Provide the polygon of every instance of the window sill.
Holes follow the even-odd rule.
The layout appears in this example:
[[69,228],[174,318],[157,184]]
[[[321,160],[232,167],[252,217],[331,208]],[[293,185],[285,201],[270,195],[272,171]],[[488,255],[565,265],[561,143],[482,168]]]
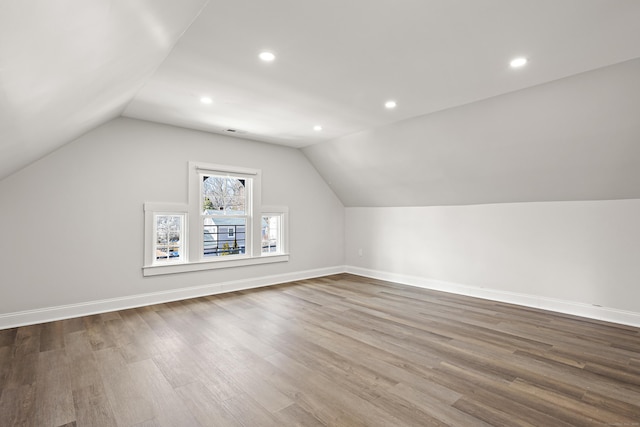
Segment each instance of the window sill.
[[289,254],[276,254],[274,255],[267,255],[255,257],[245,257],[241,258],[220,260],[220,259],[195,262],[189,262],[176,264],[156,265],[142,267],[144,277],[180,273],[227,268],[240,267],[253,265],[257,265],[289,261]]

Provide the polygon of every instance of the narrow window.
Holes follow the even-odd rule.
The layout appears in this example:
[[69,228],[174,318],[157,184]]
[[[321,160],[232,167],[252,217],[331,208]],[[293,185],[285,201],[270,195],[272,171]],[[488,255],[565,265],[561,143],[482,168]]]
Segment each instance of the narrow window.
[[183,262],[185,261],[185,214],[176,214],[154,213],[153,218],[154,234],[153,257],[153,264],[161,264]]
[[261,256],[270,255],[283,254],[288,251],[286,238],[287,234],[287,223],[288,209],[285,207],[266,207],[268,211],[263,211],[261,217]]

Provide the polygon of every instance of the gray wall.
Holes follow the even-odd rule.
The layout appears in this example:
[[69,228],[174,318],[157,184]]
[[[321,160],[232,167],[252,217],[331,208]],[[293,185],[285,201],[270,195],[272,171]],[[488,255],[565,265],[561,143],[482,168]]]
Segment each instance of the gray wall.
[[640,58],[516,92],[359,133],[302,149],[346,205],[346,264],[352,272],[429,287],[588,315],[640,325],[640,133]]
[[555,301],[622,310],[636,313],[636,324],[640,324],[640,221],[640,200],[491,204],[467,206],[367,208],[346,208],[346,265],[372,270],[375,275],[410,276],[447,282],[442,286],[455,292],[460,285],[473,288],[462,292],[483,296],[479,290],[489,291],[509,301],[528,305],[536,299],[541,307],[565,310],[567,305],[554,307]]
[[[1,284],[0,314],[149,293],[202,285],[332,267],[342,266],[344,258],[344,209],[342,204],[299,150],[235,138],[128,119],[117,119],[100,127],[14,174],[0,181],[0,221],[4,246],[0,258]],[[262,169],[262,204],[288,206],[290,211],[290,262],[143,278],[143,202],[187,203],[187,161],[223,164]]]

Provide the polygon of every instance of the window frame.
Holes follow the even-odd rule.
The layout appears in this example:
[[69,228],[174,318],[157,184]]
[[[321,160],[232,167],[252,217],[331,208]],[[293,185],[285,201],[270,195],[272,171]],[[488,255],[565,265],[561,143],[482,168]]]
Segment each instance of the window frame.
[[[145,203],[145,261],[142,269],[144,277],[151,276],[226,268],[230,268],[266,264],[289,261],[288,230],[288,207],[270,207],[261,205],[261,170],[249,168],[197,162],[188,162],[188,204],[164,203]],[[236,177],[244,176],[252,180],[251,188],[250,205],[247,209],[250,213],[251,220],[246,229],[246,237],[250,238],[251,242],[245,245],[245,253],[231,256],[211,257],[204,257],[204,225],[201,219],[201,172],[217,175],[230,175]],[[185,262],[177,263],[153,264],[152,253],[154,235],[152,225],[152,220],[147,220],[148,214],[147,207],[173,213],[178,212],[186,215],[186,221]],[[283,214],[282,234],[283,248],[279,253],[269,254],[262,254],[261,221],[264,213]]]
[[[201,239],[202,246],[199,252],[199,261],[214,261],[220,256],[218,244],[216,246],[216,256],[205,256],[205,248],[204,235],[207,227],[216,227],[216,241],[219,242],[221,237],[226,233],[226,241],[232,238],[236,241],[238,233],[236,229],[237,225],[225,225],[215,224],[217,218],[235,219],[240,220],[244,223],[244,253],[226,253],[225,256],[237,258],[241,257],[252,256],[247,248],[251,248],[253,212],[254,200],[253,201],[254,178],[249,177],[244,174],[211,172],[202,168],[198,168],[199,179],[198,210],[200,215],[199,222],[201,230],[196,237],[195,232],[193,238]],[[203,199],[205,177],[227,178],[244,180],[244,212],[227,214],[226,212],[222,215],[215,214],[215,209],[210,213],[205,213],[204,198]],[[208,218],[214,225],[204,225]]]
[[[189,259],[189,248],[188,205],[184,204],[168,203],[148,203],[144,203],[145,223],[145,238],[144,265],[149,266],[156,267],[181,264],[187,263]],[[182,216],[182,255],[176,260],[168,260],[160,263],[156,258],[155,253],[157,246],[157,224],[156,217],[161,215],[172,216]]]
[[[190,252],[192,256],[192,261],[201,262],[224,262],[230,259],[249,258],[256,256],[256,238],[256,228],[259,232],[260,226],[256,222],[256,207],[260,206],[261,199],[260,195],[261,189],[261,171],[257,169],[196,162],[189,162],[189,208],[190,220],[199,226],[192,228],[190,234]],[[245,185],[247,196],[245,211],[246,222],[245,229],[245,253],[224,257],[204,257],[204,241],[202,237],[204,232],[202,197],[202,177],[207,175],[212,176],[225,176],[245,179]]]
[[265,257],[276,256],[283,254],[287,254],[289,250],[288,234],[289,209],[285,206],[262,206],[260,217],[262,223],[262,218],[266,216],[278,216],[280,219],[279,223],[280,226],[278,232],[278,244],[279,248],[277,252],[269,253],[262,253],[262,238],[261,241],[261,256]]

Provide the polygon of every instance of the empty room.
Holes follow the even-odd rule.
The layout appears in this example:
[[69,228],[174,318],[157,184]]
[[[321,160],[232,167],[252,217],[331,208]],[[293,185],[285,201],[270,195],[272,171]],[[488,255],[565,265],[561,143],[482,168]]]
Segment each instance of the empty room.
[[303,426],[640,426],[640,0],[269,0],[1,0],[0,15],[0,427]]

